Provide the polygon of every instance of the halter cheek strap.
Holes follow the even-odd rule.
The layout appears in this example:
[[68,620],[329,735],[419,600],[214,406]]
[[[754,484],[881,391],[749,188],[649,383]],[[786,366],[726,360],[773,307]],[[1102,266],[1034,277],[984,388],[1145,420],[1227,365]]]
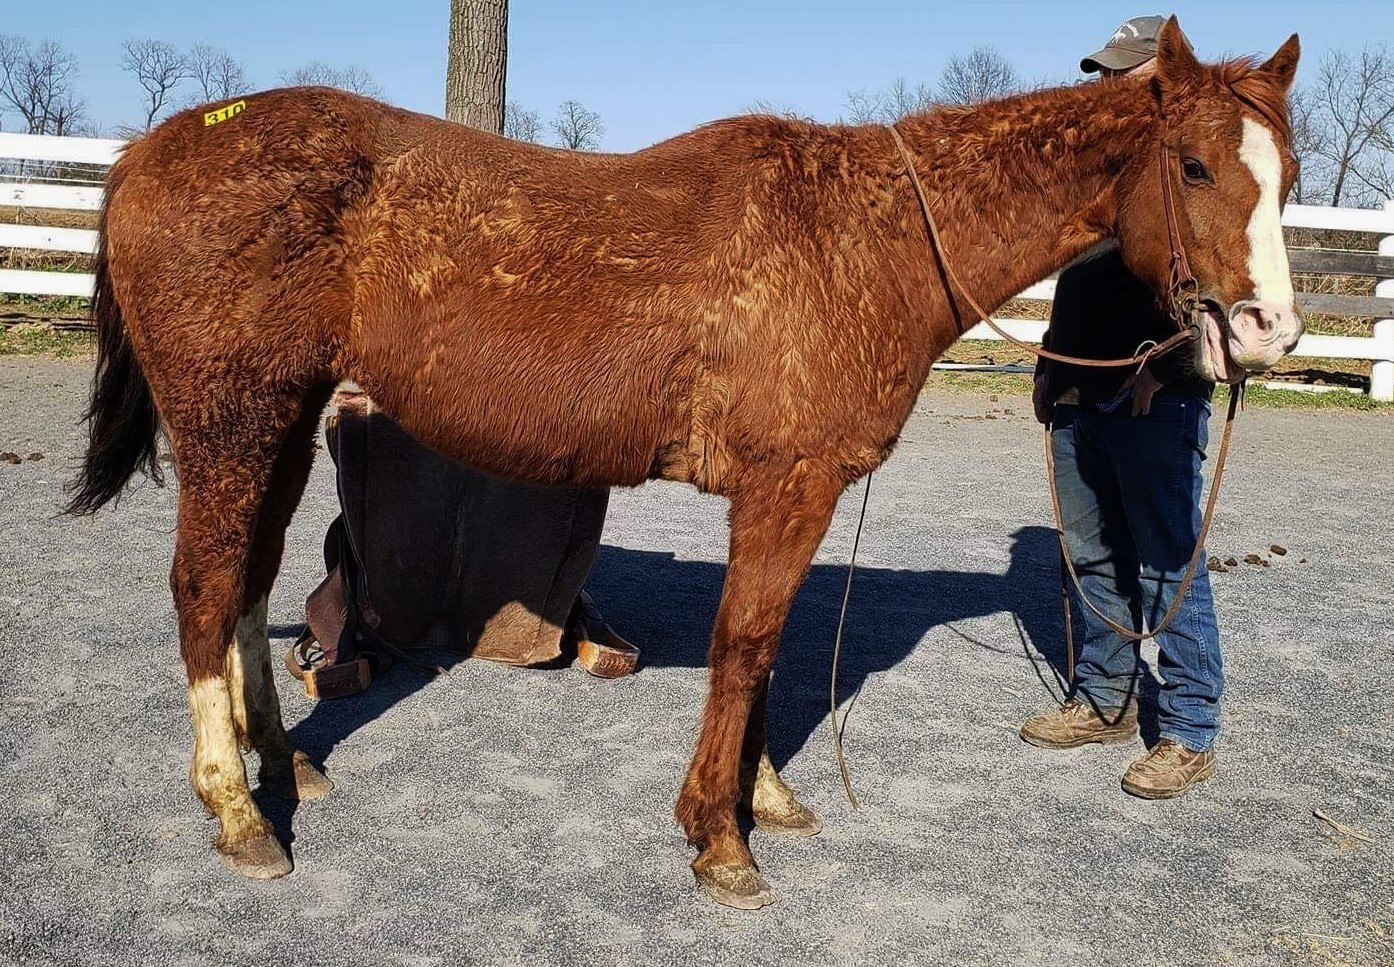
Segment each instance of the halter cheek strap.
[[1198,282],[1190,268],[1181,236],[1175,203],[1168,146],[1166,116],[1162,115],[1158,155],[1161,192],[1168,231],[1170,254],[1168,302],[1172,316],[1180,331],[1189,331],[1198,305]]

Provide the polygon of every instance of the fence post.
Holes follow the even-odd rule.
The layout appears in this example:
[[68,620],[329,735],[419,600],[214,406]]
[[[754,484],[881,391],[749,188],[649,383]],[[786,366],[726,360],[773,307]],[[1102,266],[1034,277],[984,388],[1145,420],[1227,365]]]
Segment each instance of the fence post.
[[[1394,354],[1394,319],[1382,319],[1374,323],[1373,335],[1384,352],[1385,358],[1372,363],[1370,394],[1372,399],[1381,402],[1394,402],[1394,361],[1389,360]],[[1382,279],[1376,283],[1375,292],[1376,297],[1394,298],[1394,279]],[[1394,233],[1384,235],[1379,244],[1378,253],[1382,256],[1394,256]],[[1384,202],[1384,211],[1394,218],[1394,198]]]

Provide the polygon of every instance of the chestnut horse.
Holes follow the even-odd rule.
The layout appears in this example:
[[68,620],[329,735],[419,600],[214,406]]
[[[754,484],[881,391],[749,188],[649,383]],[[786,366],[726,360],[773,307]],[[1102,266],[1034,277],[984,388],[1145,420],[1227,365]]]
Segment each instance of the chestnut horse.
[[[289,521],[306,485],[320,412],[337,382],[354,379],[412,435],[468,467],[539,485],[634,486],[653,478],[684,481],[729,499],[729,560],[710,650],[710,689],[693,758],[676,805],[699,883],[718,901],[752,909],[774,900],[737,821],[742,802],[765,829],[811,835],[820,822],[779,779],[764,750],[767,680],[788,610],[845,487],[887,459],[935,358],[974,320],[939,272],[905,162],[886,126],[826,126],[761,116],[719,121],[631,155],[579,154],[518,143],[332,90],[306,87],[247,96],[244,111],[182,112],[131,144],[109,174],[94,299],[100,346],[87,458],[71,510],[89,513],[119,494],[135,470],[157,471],[155,437],[164,426],[180,482],[172,585],[194,729],[192,785],[222,826],[215,845],[232,870],[263,879],[288,873],[290,861],[251,796],[239,747],[259,753],[261,782],[290,797],[320,797],[329,781],[286,737],[271,673],[265,613]],[[1102,239],[1115,237],[1133,272],[1165,292],[1171,266],[1160,179],[1172,180],[1181,237],[1211,316],[1194,349],[1201,372],[1223,377],[1273,364],[1299,334],[1278,209],[1293,176],[1285,98],[1299,55],[1295,36],[1268,61],[1201,65],[1173,20],[1160,35],[1157,76],[1040,91],[968,108],[930,109],[897,124],[942,229],[944,252],[977,302],[993,308]]]

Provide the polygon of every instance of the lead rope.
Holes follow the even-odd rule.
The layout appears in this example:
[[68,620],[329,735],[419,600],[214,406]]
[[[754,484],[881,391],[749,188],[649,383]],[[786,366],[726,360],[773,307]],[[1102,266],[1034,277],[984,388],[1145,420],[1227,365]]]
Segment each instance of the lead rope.
[[[856,564],[857,552],[865,518],[871,485],[872,474],[868,472],[860,513],[848,566],[843,598],[836,632],[831,665],[830,700],[830,722],[837,761],[845,793],[854,810],[860,810],[860,804],[852,786],[842,744],[842,730],[839,726],[837,715],[837,691],[839,662],[845,622]],[[859,687],[853,694],[850,702],[854,703],[859,692]]]
[[1212,521],[1226,464],[1236,412],[1243,398],[1245,382],[1229,385],[1228,408],[1214,471],[1197,540],[1183,577],[1171,603],[1160,622],[1146,632],[1137,632],[1118,623],[1102,612],[1085,593],[1072,560],[1064,530],[1063,515],[1056,485],[1053,452],[1051,445],[1051,429],[1047,427],[1044,434],[1044,450],[1052,509],[1060,546],[1062,600],[1065,618],[1068,675],[1066,689],[1073,680],[1075,654],[1068,591],[1065,585],[1065,574],[1069,576],[1082,603],[1115,632],[1130,640],[1139,641],[1159,635],[1171,625],[1194,580]]
[[[1161,343],[1125,359],[1092,360],[1055,353],[1019,340],[996,324],[962,284],[944,254],[944,249],[927,195],[898,129],[892,123],[888,129],[916,195],[930,241],[931,251],[942,274],[951,309],[958,315],[955,291],[983,322],[1009,343],[1042,358],[1088,367],[1144,366],[1148,361],[1200,336],[1199,327],[1193,320],[1194,301],[1193,284],[1175,223],[1165,138],[1158,139],[1162,186],[1172,258],[1171,301],[1179,331]],[[1085,604],[1116,631],[1136,641],[1153,636],[1168,628],[1192,583],[1213,516],[1228,451],[1236,409],[1242,399],[1244,383],[1230,386],[1229,408],[1201,530],[1179,590],[1160,625],[1143,636],[1119,625],[1101,613],[1085,595],[1069,556],[1055,484],[1049,426],[1045,432],[1045,450],[1051,496],[1061,548],[1062,596],[1067,644],[1068,681],[1072,681],[1075,663],[1072,620],[1064,574],[1068,573]],[[837,720],[837,683],[840,652],[859,543],[872,481],[869,473],[852,551],[832,656],[829,720],[844,791],[854,810],[861,807],[852,787],[842,744],[842,731]]]
[[[1019,340],[997,324],[977,302],[959,279],[945,255],[945,250],[925,191],[909,153],[896,127],[893,123],[888,128],[918,200],[936,261],[945,277],[945,287],[951,307],[956,308],[955,292],[982,321],[1007,342],[1040,358],[1086,367],[1113,368],[1145,364],[1151,359],[1164,355],[1183,343],[1199,337],[1199,329],[1194,325],[1182,325],[1178,316],[1178,332],[1144,352],[1125,358],[1095,360],[1061,354]],[[1177,261],[1173,258],[1173,287]],[[1173,256],[1178,251],[1173,235]]]

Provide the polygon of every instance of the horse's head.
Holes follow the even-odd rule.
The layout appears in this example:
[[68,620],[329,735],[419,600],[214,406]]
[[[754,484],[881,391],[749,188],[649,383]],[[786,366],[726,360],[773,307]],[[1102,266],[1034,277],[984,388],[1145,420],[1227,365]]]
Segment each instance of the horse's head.
[[1149,80],[1161,111],[1164,152],[1155,142],[1138,151],[1119,182],[1116,230],[1122,254],[1132,271],[1165,295],[1173,286],[1173,246],[1162,176],[1169,178],[1175,232],[1196,283],[1194,294],[1204,311],[1202,337],[1195,342],[1195,366],[1202,375],[1216,380],[1236,382],[1247,372],[1268,369],[1294,348],[1304,328],[1297,311],[1280,221],[1280,208],[1298,172],[1291,148],[1286,98],[1299,58],[1299,41],[1295,34],[1266,62],[1234,61],[1212,66],[1200,64],[1173,16],[1160,31],[1155,72]]

